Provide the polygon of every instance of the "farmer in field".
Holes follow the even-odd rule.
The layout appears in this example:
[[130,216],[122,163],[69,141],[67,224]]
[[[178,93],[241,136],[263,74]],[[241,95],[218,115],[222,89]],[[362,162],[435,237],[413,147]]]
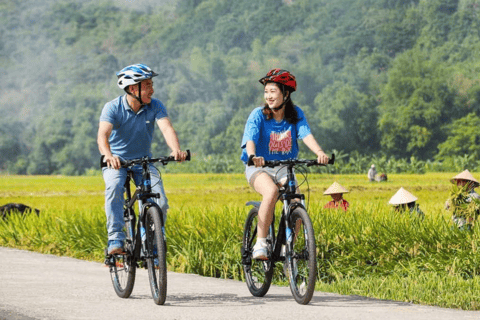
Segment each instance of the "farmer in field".
[[298,139],[302,139],[307,146],[317,157],[319,163],[326,164],[329,159],[313,136],[303,111],[292,102],[291,95],[296,89],[297,84],[295,78],[290,72],[280,69],[271,69],[264,78],[259,80],[264,87],[264,96],[265,102],[264,106],[254,109],[247,120],[241,146],[242,150],[241,159],[246,165],[249,159],[253,160],[254,166],[246,166],[245,176],[248,182],[263,197],[258,214],[259,219],[257,240],[252,257],[256,259],[267,259],[269,249],[266,239],[268,228],[272,221],[273,212],[279,195],[278,188],[282,181],[286,181],[287,171],[286,167],[263,168],[264,160],[284,160],[297,158],[298,152]]
[[367,175],[370,182],[371,182],[375,181],[375,178],[377,174],[376,169],[374,164],[372,164],[370,169],[368,171]]
[[471,203],[473,199],[480,200],[480,195],[473,190],[480,185],[480,184],[467,169],[454,177],[450,181],[455,185],[452,189],[450,199],[447,200],[445,204],[445,209],[453,211],[452,219],[459,228],[465,228],[473,222],[474,216],[478,216],[478,212],[473,212],[469,216],[461,214],[462,208],[461,204],[467,205]]
[[340,183],[335,182],[324,192],[324,195],[329,195],[332,197],[332,201],[328,202],[324,207],[324,208],[331,209],[336,209],[340,208],[344,210],[345,211],[347,211],[349,204],[344,198],[343,200],[343,195],[344,193],[348,193],[349,191],[339,184]]
[[[151,157],[151,146],[155,124],[159,127],[168,146],[172,150],[171,154],[177,160],[183,161],[186,157],[186,152],[181,151],[177,135],[168,117],[165,106],[158,100],[152,97],[154,92],[152,78],[159,75],[143,64],[134,64],[126,67],[117,73],[118,80],[117,85],[127,93],[105,104],[101,113],[97,141],[100,153],[104,156],[104,161],[107,165],[102,170],[106,188],[105,195],[105,208],[107,220],[108,242],[108,254],[116,254],[124,252],[124,242],[125,236],[122,230],[124,226],[123,207],[123,199],[124,185],[127,174],[127,168],[121,168],[120,159],[130,160],[145,157]],[[165,218],[168,205],[161,178],[155,167],[151,164],[150,168],[151,172],[152,192],[161,194],[160,199],[155,199],[162,210]],[[137,186],[141,181],[141,166],[132,168]]]
[[420,209],[418,203],[417,205],[415,201],[419,199],[406,190],[402,186],[389,201],[389,204],[393,205],[395,211],[400,213],[404,212],[408,210],[410,214],[416,214],[420,218],[424,219],[424,213]]

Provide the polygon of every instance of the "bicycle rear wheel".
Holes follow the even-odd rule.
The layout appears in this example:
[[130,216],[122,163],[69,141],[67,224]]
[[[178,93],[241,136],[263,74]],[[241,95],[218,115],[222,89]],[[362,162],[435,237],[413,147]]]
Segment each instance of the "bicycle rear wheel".
[[300,304],[308,304],[313,296],[317,272],[316,263],[316,250],[314,232],[312,224],[307,212],[303,207],[296,207],[290,215],[290,226],[293,230],[293,244],[292,242],[293,251],[287,254],[286,261],[288,268],[288,274],[291,291],[296,301]]
[[[259,297],[264,296],[268,291],[271,285],[274,268],[274,263],[269,260],[265,261],[252,259],[251,255],[253,251],[253,245],[255,244],[257,236],[258,212],[258,208],[254,206],[249,213],[244,228],[242,255],[244,260],[243,265],[247,286],[252,295]],[[270,227],[268,236],[267,237],[267,241],[272,241],[274,237],[272,227]]]
[[163,226],[161,222],[161,210],[153,205],[147,210],[145,219],[146,239],[147,259],[146,259],[152,295],[155,303],[159,305],[163,305],[166,299],[167,283],[166,251],[166,246]]
[[113,255],[111,259],[110,272],[112,282],[117,295],[122,298],[128,298],[131,294],[135,283],[136,267],[136,263],[133,258],[133,253],[134,251],[132,246],[133,242],[133,236],[132,231],[135,224],[135,220],[127,220],[125,223],[125,232],[126,236],[125,247],[125,254],[121,254]]

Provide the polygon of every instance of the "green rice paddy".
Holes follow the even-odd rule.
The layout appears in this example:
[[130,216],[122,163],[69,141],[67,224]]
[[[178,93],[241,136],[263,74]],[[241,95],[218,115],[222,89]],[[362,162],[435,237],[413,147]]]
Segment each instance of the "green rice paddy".
[[[445,201],[448,197],[451,185],[449,181],[457,173],[428,173],[423,175],[407,174],[391,174],[387,183],[369,183],[365,175],[339,175],[309,174],[310,195],[308,204],[316,235],[319,276],[317,290],[470,310],[480,310],[480,238],[480,227],[476,226],[471,231],[462,231],[453,226],[450,213],[444,210]],[[242,174],[164,174],[163,178],[170,206],[166,228],[168,245],[168,266],[171,271],[200,274],[206,276],[243,280],[240,252],[244,220],[249,210],[244,203],[261,198],[248,185]],[[0,205],[12,202],[22,203],[40,209],[40,218],[33,215],[24,218],[13,216],[4,221],[0,220],[0,246],[5,246],[102,262],[103,252],[107,240],[103,204],[104,183],[101,176],[81,177],[49,176],[0,176]],[[425,219],[393,212],[387,201],[401,186],[418,197],[418,203],[425,214]],[[348,212],[323,209],[323,205],[331,199],[322,192],[336,180],[351,192],[344,196],[351,203]],[[280,262],[275,278],[280,285],[285,284]],[[302,184],[302,191],[306,192],[306,184]]]

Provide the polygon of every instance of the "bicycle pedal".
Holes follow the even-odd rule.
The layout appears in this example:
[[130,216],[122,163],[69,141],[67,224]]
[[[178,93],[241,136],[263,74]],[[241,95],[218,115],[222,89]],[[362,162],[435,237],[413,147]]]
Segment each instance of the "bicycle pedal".
[[115,264],[114,257],[112,255],[108,255],[104,257],[106,258],[105,259],[104,264],[107,266],[115,266]]

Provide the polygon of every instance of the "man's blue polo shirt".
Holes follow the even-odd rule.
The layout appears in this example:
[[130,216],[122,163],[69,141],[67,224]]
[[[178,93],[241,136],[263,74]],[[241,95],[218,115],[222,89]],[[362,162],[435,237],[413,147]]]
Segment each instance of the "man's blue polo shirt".
[[139,158],[147,156],[152,158],[151,149],[151,145],[156,121],[160,119],[168,116],[165,106],[158,100],[152,98],[151,103],[145,106],[135,114],[128,104],[126,99],[126,95],[117,98],[105,104],[100,117],[100,121],[105,121],[111,123],[113,127],[111,134],[109,138],[109,142],[112,154],[116,155],[128,160]]

